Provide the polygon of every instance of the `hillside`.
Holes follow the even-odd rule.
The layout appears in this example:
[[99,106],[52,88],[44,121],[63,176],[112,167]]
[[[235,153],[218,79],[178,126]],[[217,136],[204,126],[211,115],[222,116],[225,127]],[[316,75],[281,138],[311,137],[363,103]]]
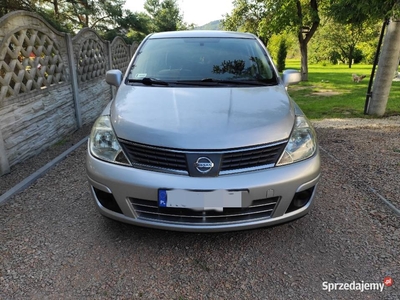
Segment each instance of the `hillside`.
[[221,30],[222,28],[221,24],[221,20],[216,20],[211,22],[210,22],[204,25],[195,27],[196,30]]

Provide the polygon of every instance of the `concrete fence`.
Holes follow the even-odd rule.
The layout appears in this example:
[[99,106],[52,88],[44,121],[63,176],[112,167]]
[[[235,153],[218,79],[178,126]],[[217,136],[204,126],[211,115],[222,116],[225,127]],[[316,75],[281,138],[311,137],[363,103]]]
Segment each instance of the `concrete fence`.
[[138,45],[127,45],[122,38],[118,37],[111,43],[100,38],[95,31],[85,28],[73,37],[69,34],[59,32],[53,28],[42,18],[36,14],[18,10],[0,18],[0,176],[10,171],[10,167],[31,157],[61,140],[84,125],[94,121],[110,100],[112,96],[112,89],[104,80],[105,72],[109,69],[119,69],[124,72]]

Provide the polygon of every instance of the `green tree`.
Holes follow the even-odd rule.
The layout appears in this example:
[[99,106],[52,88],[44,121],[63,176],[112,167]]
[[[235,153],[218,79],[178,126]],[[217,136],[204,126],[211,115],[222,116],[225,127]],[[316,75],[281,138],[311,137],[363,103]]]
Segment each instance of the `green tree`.
[[85,27],[89,27],[100,32],[104,32],[112,29],[118,26],[118,22],[124,18],[125,11],[123,7],[125,0],[2,0],[0,7],[0,13],[5,14],[11,11],[18,10],[25,10],[35,12],[39,14],[47,20],[52,25],[59,30],[70,32],[76,31]]
[[[253,28],[253,34],[256,29],[259,36],[261,32],[270,37],[272,33],[278,34],[284,31],[293,32],[297,35],[301,56],[301,70],[302,80],[308,80],[308,44],[315,33],[320,23],[319,6],[326,0],[236,0],[234,3],[234,9],[231,15],[227,15],[223,23],[227,29],[235,29],[243,27],[246,30]],[[252,16],[251,23],[247,20]]]
[[97,30],[100,32],[115,27],[119,19],[123,18],[123,6],[126,0],[65,0],[66,2],[59,10],[59,14],[62,14],[65,21],[73,24],[75,30],[87,27]]
[[12,11],[18,10],[35,11],[35,5],[34,1],[24,0],[1,0],[0,3],[0,17],[3,16]]
[[330,60],[332,61],[340,59],[343,62],[348,64],[349,68],[352,68],[353,59],[356,63],[360,59],[356,56],[359,51],[361,43],[366,43],[376,38],[379,33],[379,30],[376,26],[376,24],[368,20],[358,24],[344,24],[336,22],[332,20],[328,20],[320,29],[318,36],[320,40],[325,48],[325,54],[328,50]]
[[232,3],[234,4],[234,8],[231,14],[226,14],[224,18],[221,23],[223,28],[227,30],[233,31],[237,31],[248,32],[253,33],[261,39],[266,46],[269,40],[273,33],[273,29],[265,25],[268,23],[267,21],[270,16],[263,2],[259,0],[236,0]]
[[299,56],[298,43],[296,35],[291,32],[283,32],[281,33],[272,35],[270,39],[269,40],[267,47],[270,53],[274,60],[276,60],[278,56],[279,48],[282,39],[284,39],[287,47],[287,51],[288,51],[287,57],[291,57],[291,58]]
[[279,47],[277,57],[277,67],[279,72],[282,72],[285,68],[285,61],[287,56],[288,48],[286,41],[283,37],[279,43]]
[[333,18],[338,22],[345,24],[359,24],[369,19],[379,20],[388,20],[387,32],[385,36],[382,50],[380,56],[376,77],[374,83],[369,105],[366,112],[371,115],[382,116],[385,114],[388,99],[392,83],[393,75],[399,64],[400,50],[400,4],[399,0],[370,0],[366,6],[365,1],[359,0],[338,0],[331,1],[329,9]]
[[127,35],[129,41],[134,41],[139,42],[143,40],[148,34],[152,32],[152,20],[150,16],[145,13],[141,12],[139,13],[132,13],[128,14],[127,18],[125,18],[122,27],[128,30]]
[[150,32],[174,31],[184,29],[186,29],[186,25],[183,21],[183,17],[177,4],[176,0],[166,0],[162,1],[158,0],[146,0],[144,7],[147,12],[151,17],[152,23],[150,26]]

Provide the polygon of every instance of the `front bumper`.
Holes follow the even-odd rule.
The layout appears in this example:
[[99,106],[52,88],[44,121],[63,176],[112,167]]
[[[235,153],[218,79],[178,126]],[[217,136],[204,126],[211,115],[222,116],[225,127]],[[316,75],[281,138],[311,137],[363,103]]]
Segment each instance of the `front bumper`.
[[[275,225],[297,219],[307,214],[311,208],[320,174],[320,161],[319,152],[309,159],[289,165],[252,172],[229,175],[202,178],[156,172],[108,163],[94,158],[88,150],[86,164],[88,179],[95,202],[101,214],[110,218],[136,225],[154,228],[180,231],[203,232],[233,231]],[[219,215],[214,212],[203,212],[193,211],[193,216],[187,210],[181,215],[171,214],[171,209],[164,211],[158,208],[158,188],[169,189],[194,190],[241,190],[245,191],[244,206],[249,206],[253,203],[262,203],[267,207],[269,212],[259,213],[256,206],[250,208],[236,209],[231,213],[227,210],[223,215]],[[294,210],[291,204],[296,195],[304,191],[308,192],[309,196],[305,204],[300,208]],[[110,207],[106,208],[101,202],[98,195],[105,195],[116,201],[116,208]],[[150,210],[150,214],[138,210],[137,203]]]

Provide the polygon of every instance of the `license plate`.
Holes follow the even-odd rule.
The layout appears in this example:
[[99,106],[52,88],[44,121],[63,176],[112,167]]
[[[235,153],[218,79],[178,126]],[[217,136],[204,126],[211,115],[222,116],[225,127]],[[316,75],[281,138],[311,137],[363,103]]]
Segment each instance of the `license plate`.
[[158,201],[159,207],[176,208],[182,208],[208,210],[223,210],[223,208],[234,207],[242,207],[242,191],[235,191],[219,190],[203,192],[199,191],[175,190],[170,190],[160,189],[158,192]]

